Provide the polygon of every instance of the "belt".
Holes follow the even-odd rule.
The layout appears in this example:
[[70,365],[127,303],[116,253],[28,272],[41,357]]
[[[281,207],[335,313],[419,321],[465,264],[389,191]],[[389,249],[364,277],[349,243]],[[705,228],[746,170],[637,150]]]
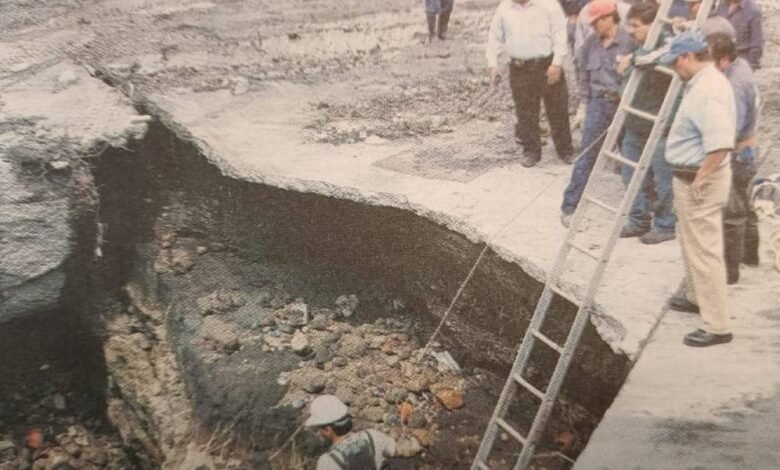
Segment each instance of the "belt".
[[547,55],[549,56],[528,59],[510,58],[510,63],[515,66],[520,67],[543,64],[548,61],[551,61],[553,55]]
[[692,182],[695,178],[699,168],[697,167],[673,167],[673,175],[678,178],[688,183]]

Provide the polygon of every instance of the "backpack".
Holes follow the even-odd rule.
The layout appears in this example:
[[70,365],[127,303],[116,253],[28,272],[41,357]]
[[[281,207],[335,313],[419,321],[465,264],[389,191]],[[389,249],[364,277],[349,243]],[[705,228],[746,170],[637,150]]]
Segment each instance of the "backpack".
[[332,449],[328,454],[342,470],[377,470],[375,458],[375,448],[373,440],[369,432],[365,431],[359,434],[366,437],[364,439],[353,439],[346,446],[342,446]]

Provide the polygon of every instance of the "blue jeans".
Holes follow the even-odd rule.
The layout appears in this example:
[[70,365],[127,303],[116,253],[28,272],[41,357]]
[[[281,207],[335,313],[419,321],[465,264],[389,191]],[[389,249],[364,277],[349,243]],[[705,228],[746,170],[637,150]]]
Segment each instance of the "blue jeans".
[[[673,173],[671,165],[665,160],[665,138],[661,138],[658,143],[652,156],[648,170],[630,210],[628,224],[629,228],[650,229],[652,220],[652,227],[659,232],[674,232],[677,218],[673,212],[673,192],[672,187]],[[621,147],[621,154],[626,158],[635,162],[639,160],[647,138],[626,128]],[[622,175],[623,183],[627,186],[633,174],[634,169],[624,165],[622,169]]]
[[426,14],[431,14],[435,15],[447,12],[452,11],[454,6],[454,0],[424,0]]
[[577,159],[574,164],[570,181],[565,191],[561,210],[563,214],[571,214],[575,212],[583,193],[605,138],[601,135],[610,125],[618,106],[618,102],[602,99],[591,99],[587,104],[582,136],[582,149],[586,149],[601,136],[601,138]]

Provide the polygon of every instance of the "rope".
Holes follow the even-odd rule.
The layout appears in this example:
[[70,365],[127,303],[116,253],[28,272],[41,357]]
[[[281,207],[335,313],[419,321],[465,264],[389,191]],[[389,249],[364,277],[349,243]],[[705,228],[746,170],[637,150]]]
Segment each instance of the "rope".
[[[549,186],[545,186],[538,191],[530,201],[524,206],[512,217],[486,240],[482,249],[465,278],[461,283],[439,323],[430,337],[418,358],[419,361],[426,356],[430,351],[432,344],[438,336],[457,302],[460,298],[465,288],[471,280],[476,270],[494,239],[519,218],[543,193]],[[609,129],[607,129],[600,134],[597,138],[577,155],[576,160],[580,158],[604,137]],[[556,182],[566,174],[558,176],[555,180]]]
[[275,458],[293,441],[296,436],[304,427],[302,423],[295,431],[282,445],[276,452],[269,457],[269,461],[274,459]]

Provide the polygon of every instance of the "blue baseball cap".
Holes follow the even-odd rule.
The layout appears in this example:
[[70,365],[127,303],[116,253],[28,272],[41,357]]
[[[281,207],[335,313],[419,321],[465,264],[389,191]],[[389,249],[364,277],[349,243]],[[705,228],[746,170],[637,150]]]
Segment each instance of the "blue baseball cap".
[[665,65],[671,65],[681,55],[691,52],[699,52],[708,48],[708,44],[702,35],[697,31],[687,31],[675,37],[671,43],[670,50],[658,59],[658,62]]

